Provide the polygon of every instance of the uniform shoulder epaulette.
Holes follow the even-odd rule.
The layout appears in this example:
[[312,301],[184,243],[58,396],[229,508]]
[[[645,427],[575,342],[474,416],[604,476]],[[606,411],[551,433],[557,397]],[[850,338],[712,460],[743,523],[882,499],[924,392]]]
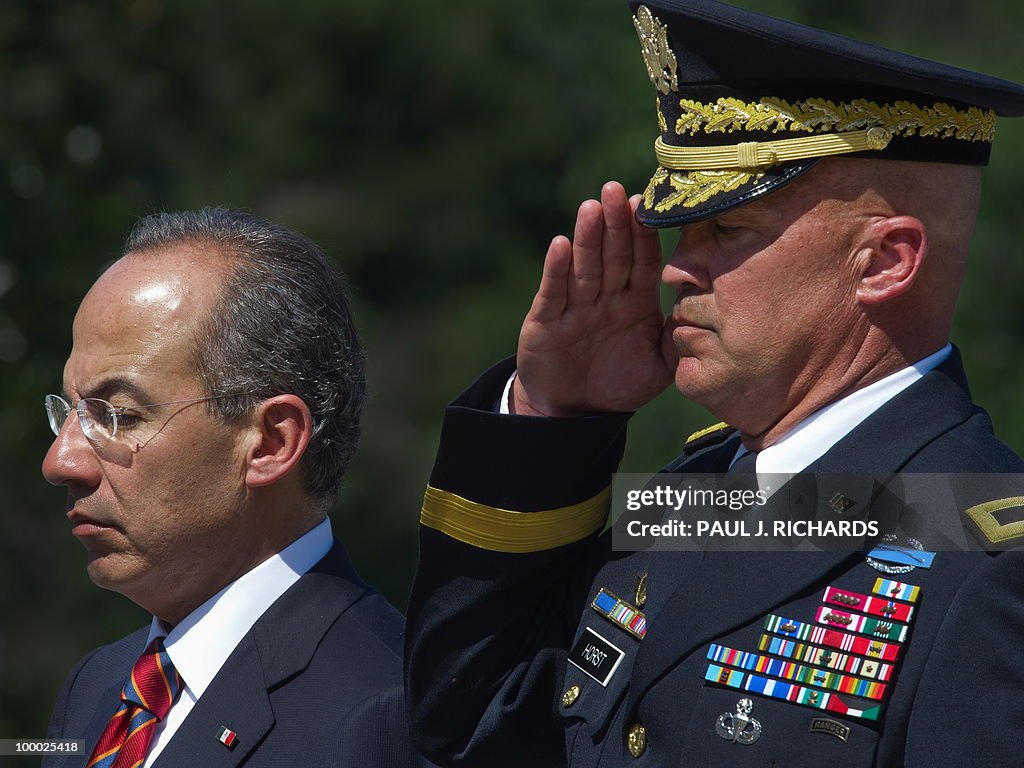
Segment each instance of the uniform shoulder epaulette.
[[965,517],[973,524],[973,528],[982,535],[989,545],[993,545],[997,548],[1018,547],[1024,544],[1024,496],[1014,496],[1001,499],[996,499],[972,506],[964,511]]
[[720,443],[735,433],[735,429],[723,421],[695,432],[688,437],[683,448],[684,455],[689,456],[703,449]]

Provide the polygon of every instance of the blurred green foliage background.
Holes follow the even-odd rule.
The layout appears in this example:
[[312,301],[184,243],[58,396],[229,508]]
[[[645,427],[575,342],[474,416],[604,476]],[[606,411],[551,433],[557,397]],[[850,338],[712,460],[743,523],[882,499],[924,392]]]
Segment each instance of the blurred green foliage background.
[[[522,0],[516,3],[481,3],[476,0],[229,2],[129,0],[6,2],[0,9],[0,373],[0,737],[42,737],[58,685],[79,656],[149,620],[124,598],[93,587],[84,574],[84,552],[69,534],[62,490],[45,485],[38,468],[50,440],[42,409],[42,394],[59,390],[76,303],[118,249],[136,217],[153,211],[221,204],[246,208],[304,231],[322,243],[349,277],[369,355],[370,401],[360,450],[332,519],[365,576],[403,608],[416,556],[416,522],[444,404],[484,366],[513,351],[519,324],[532,296],[548,240],[571,229],[577,204],[613,177],[639,192],[653,169],[654,99],[627,10],[620,0]],[[969,277],[955,328],[979,402],[991,411],[1002,439],[1024,451],[1024,410],[1016,405],[1024,382],[1023,258],[1024,125],[1001,120]],[[745,0],[742,5],[1008,78],[1024,80],[1020,45],[1024,6],[1017,0],[822,3],[818,0]],[[652,469],[672,457],[688,433],[712,421],[669,391],[634,419],[625,470]]]

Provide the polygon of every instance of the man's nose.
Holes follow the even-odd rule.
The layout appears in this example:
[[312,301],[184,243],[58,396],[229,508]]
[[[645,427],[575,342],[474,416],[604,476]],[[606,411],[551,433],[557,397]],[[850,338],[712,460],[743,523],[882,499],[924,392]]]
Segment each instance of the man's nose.
[[663,269],[662,280],[664,284],[679,291],[692,287],[702,291],[710,289],[711,282],[708,267],[712,243],[709,234],[709,229],[705,222],[699,222],[681,227],[679,239],[675,248]]
[[59,433],[54,439],[44,458],[42,465],[42,472],[46,480],[53,485],[81,485],[91,487],[99,483],[100,476],[98,459],[82,429],[76,412],[72,410],[61,427]]

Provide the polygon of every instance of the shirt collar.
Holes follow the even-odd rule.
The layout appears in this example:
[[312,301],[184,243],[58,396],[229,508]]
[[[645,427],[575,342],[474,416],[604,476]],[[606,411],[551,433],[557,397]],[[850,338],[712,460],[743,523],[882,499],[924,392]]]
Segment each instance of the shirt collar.
[[[819,410],[800,423],[773,445],[761,451],[757,457],[756,470],[758,474],[795,474],[804,470],[883,405],[947,359],[952,351],[952,345],[947,343],[942,349],[905,368],[851,394]],[[733,462],[748,451],[741,444]]]
[[159,637],[165,637],[165,645],[172,662],[196,700],[201,696],[240,641],[267,609],[304,574],[326,555],[334,544],[330,520],[326,519],[287,547],[246,573],[200,605],[172,629],[155,616],[152,621],[147,644]]

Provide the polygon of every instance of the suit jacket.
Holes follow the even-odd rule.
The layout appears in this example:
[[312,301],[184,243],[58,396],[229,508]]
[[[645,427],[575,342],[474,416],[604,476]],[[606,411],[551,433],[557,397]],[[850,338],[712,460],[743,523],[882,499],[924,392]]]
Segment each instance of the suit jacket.
[[[488,765],[810,767],[831,766],[998,766],[1019,764],[1024,733],[1007,725],[1024,717],[1024,557],[1018,552],[939,552],[931,568],[891,577],[870,568],[862,552],[613,552],[607,535],[593,534],[551,547],[550,542],[606,488],[622,454],[626,415],[553,420],[495,415],[492,404],[512,368],[508,362],[490,371],[448,409],[421,527],[421,558],[408,615],[406,684],[414,740],[424,753],[441,764]],[[846,654],[868,680],[885,683],[874,701],[803,682],[812,707],[728,686],[712,645],[786,662],[794,660],[761,648],[769,616],[813,624],[827,587],[869,596],[879,577],[897,580],[921,588],[909,632],[886,671],[878,660]],[[1021,473],[1024,462],[994,437],[988,416],[972,402],[957,352],[951,358],[883,406],[826,453],[807,471],[855,473],[923,472]],[[641,640],[590,606],[602,587],[638,609],[638,580],[644,574],[646,633]],[[670,463],[675,472],[725,472],[738,444],[731,439]],[[730,739],[728,728],[743,723],[737,708],[742,697],[753,703],[743,741]],[[876,719],[855,716],[862,703],[881,707]],[[816,708],[831,693],[847,712]],[[482,522],[490,515],[506,523],[501,530]]]
[[[401,685],[402,618],[384,599],[358,578],[341,544],[336,541],[329,553],[273,603],[244,637],[154,763],[157,768],[218,768],[270,766],[419,766],[409,739]],[[78,768],[84,765],[104,727],[119,705],[120,693],[135,662],[144,649],[148,629],[142,629],[117,642],[91,652],[71,671],[57,700],[47,735],[52,739],[85,738],[86,756],[51,756],[43,759],[43,768]],[[237,733],[237,743],[231,750],[215,738],[222,724]]]

